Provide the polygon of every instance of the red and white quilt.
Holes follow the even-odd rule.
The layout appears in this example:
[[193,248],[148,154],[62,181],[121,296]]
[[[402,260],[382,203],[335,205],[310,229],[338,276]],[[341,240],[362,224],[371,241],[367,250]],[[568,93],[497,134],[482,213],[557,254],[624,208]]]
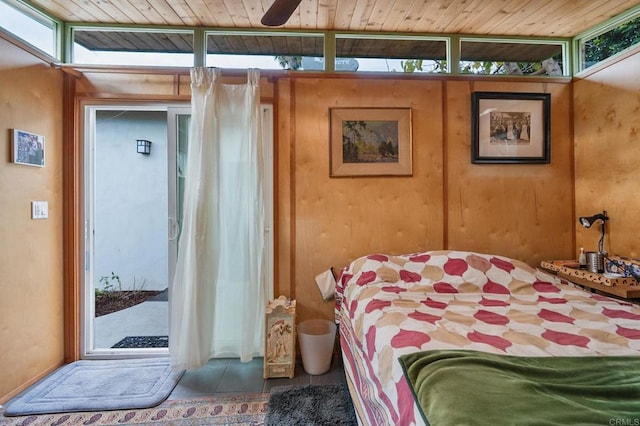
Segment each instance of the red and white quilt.
[[421,424],[422,420],[398,361],[398,356],[421,350],[442,349],[466,349],[503,354],[532,356],[640,355],[640,308],[629,303],[593,294],[519,261],[499,256],[457,251],[433,251],[402,256],[372,255],[357,259],[342,271],[336,287],[337,319],[340,323],[341,340],[345,367],[360,423],[372,425],[392,424],[401,425]]

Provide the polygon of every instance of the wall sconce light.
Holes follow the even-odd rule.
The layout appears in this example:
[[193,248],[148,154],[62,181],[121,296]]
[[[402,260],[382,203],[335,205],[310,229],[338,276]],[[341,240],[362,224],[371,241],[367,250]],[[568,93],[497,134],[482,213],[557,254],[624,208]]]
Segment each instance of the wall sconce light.
[[598,248],[599,249],[598,253],[605,254],[604,249],[605,223],[608,219],[607,212],[603,211],[604,212],[588,217],[580,217],[579,222],[582,226],[586,228],[590,228],[594,223],[601,222],[601,237],[599,241]]
[[148,155],[150,154],[151,146],[151,141],[147,140],[143,140],[139,139],[138,141],[137,139],[137,153]]

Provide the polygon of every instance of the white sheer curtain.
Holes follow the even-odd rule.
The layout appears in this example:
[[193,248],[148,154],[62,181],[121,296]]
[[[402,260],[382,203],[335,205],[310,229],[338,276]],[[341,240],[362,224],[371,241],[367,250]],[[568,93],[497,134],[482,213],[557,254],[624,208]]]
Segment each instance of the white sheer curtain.
[[263,275],[265,260],[262,144],[260,115],[259,70],[248,70],[248,84],[222,84],[220,70],[200,67],[191,70],[192,114],[187,158],[182,231],[178,247],[178,257],[175,276],[171,287],[169,324],[171,365],[175,368],[194,369],[205,364],[209,358],[216,356],[236,356],[247,362],[262,352],[264,308],[268,300],[268,292]]

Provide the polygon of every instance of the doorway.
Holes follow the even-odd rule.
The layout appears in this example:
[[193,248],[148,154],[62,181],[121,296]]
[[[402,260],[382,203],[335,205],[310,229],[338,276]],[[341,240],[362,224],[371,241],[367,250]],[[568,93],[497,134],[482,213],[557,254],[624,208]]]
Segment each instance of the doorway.
[[99,356],[167,353],[168,341],[168,295],[170,260],[168,239],[169,231],[169,162],[172,155],[168,138],[167,105],[128,105],[94,105],[85,107],[85,246],[84,325],[84,357]]
[[[174,275],[180,234],[182,205],[191,108],[185,105],[128,104],[84,105],[85,133],[85,282],[83,288],[83,358],[106,357],[156,356],[168,354],[168,310],[171,281]],[[265,104],[262,109],[263,133],[265,144],[265,210],[267,217],[267,248],[268,288],[273,290],[273,107]],[[105,313],[103,305],[113,305]]]

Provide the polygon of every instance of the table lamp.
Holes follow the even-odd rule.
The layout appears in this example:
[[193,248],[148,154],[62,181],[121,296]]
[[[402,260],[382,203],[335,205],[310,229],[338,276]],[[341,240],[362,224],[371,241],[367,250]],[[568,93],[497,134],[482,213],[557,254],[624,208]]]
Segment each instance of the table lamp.
[[598,253],[605,254],[604,249],[605,226],[605,222],[609,219],[606,211],[587,217],[579,217],[579,223],[586,228],[590,228],[594,223],[601,222],[601,237],[599,241],[598,248]]

